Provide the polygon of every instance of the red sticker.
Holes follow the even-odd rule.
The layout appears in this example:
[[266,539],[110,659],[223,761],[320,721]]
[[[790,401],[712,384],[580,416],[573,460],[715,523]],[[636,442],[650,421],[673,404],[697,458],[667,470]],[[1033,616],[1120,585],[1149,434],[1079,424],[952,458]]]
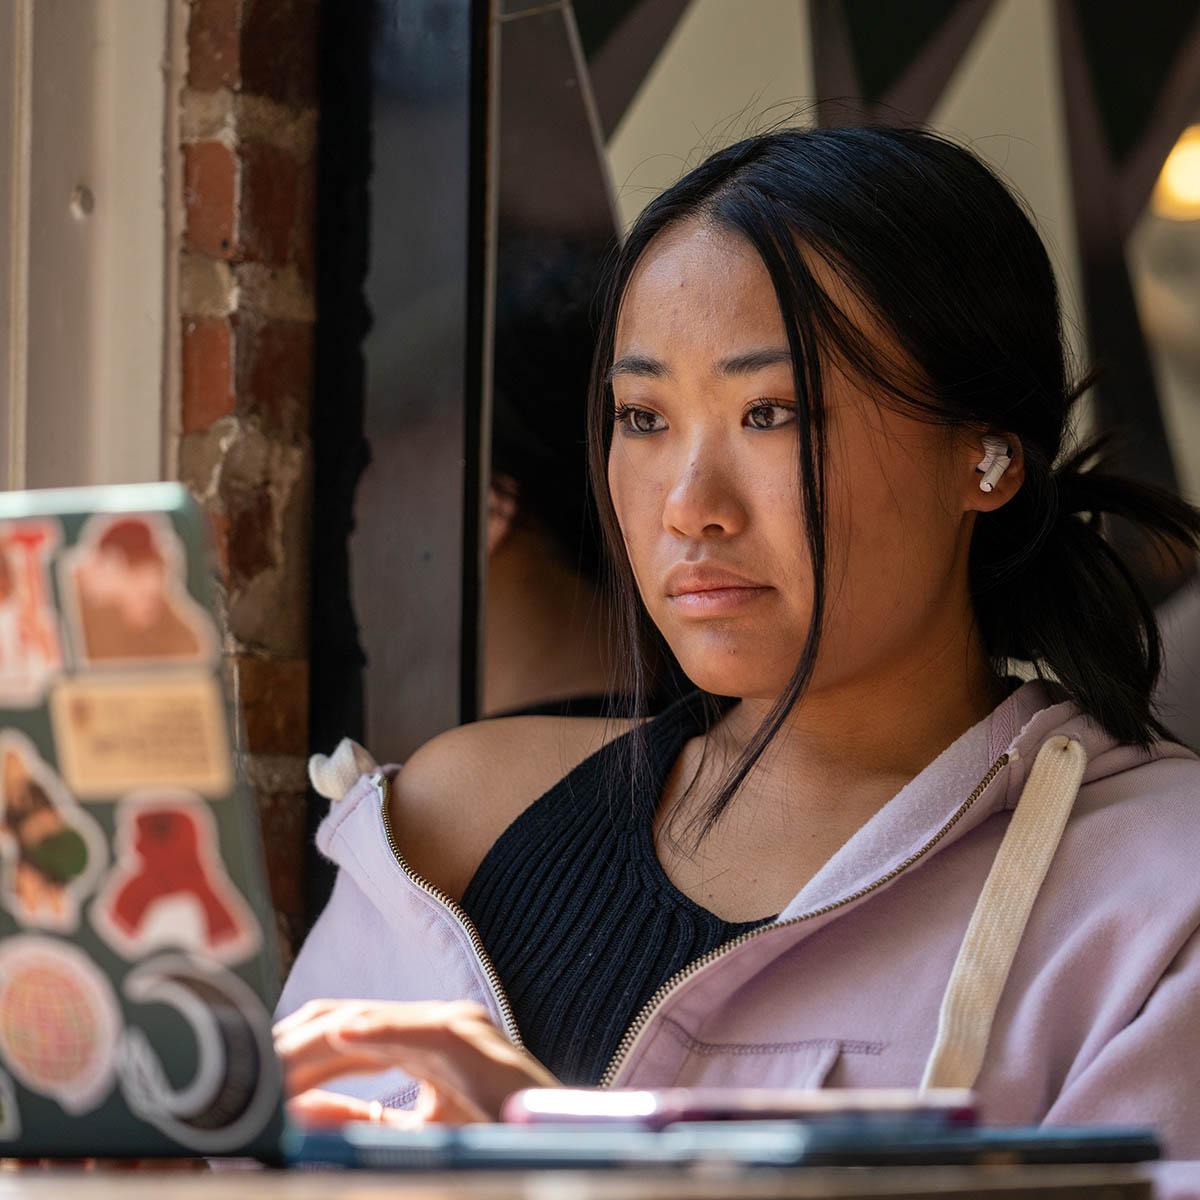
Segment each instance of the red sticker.
[[64,613],[70,620],[74,652],[83,665],[125,665],[138,662],[207,662],[214,658],[219,647],[216,632],[208,613],[189,595],[186,585],[186,558],[181,540],[169,522],[158,514],[97,515],[89,520],[76,545],[62,555],[59,570]]
[[149,791],[128,796],[116,813],[115,865],[90,911],[94,928],[122,955],[131,959],[163,946],[181,947],[226,962],[237,962],[258,950],[261,932],[251,910],[228,876],[221,858],[216,824],[213,815],[195,793],[175,791]]
[[0,876],[0,902],[20,923],[68,932],[77,928],[81,901],[90,891],[107,860],[106,837],[97,823],[73,798],[24,733],[9,729],[0,731],[0,858],[4,867]]
[[110,1092],[115,1079],[115,1062],[121,1027],[120,1009],[108,979],[83,952],[70,944],[45,937],[24,935],[9,938],[0,943],[0,1055],[9,1069],[29,1090],[55,1098],[65,1111],[75,1114],[86,1112],[100,1104]]
[[61,639],[49,583],[49,562],[60,539],[58,525],[43,519],[0,521],[0,706],[32,706],[40,702],[50,678],[60,672],[63,662]]

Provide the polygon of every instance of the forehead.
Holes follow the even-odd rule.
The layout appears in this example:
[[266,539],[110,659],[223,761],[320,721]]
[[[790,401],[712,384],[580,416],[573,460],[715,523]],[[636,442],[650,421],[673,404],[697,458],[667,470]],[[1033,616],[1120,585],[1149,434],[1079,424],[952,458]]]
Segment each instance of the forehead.
[[664,350],[663,344],[721,343],[748,339],[766,344],[787,342],[771,278],[754,248],[737,235],[695,220],[663,230],[647,247],[630,278],[623,297],[617,326],[615,351],[619,355],[630,350]]
[[[766,267],[755,248],[739,234],[694,218],[664,230],[650,243],[633,272],[621,302],[613,356],[632,352],[653,353],[665,358],[671,348],[701,352],[707,347],[727,354],[731,347],[787,345],[787,337],[775,290]],[[839,311],[881,350],[894,345],[894,335],[887,325],[823,256],[802,243],[797,249],[827,303]]]

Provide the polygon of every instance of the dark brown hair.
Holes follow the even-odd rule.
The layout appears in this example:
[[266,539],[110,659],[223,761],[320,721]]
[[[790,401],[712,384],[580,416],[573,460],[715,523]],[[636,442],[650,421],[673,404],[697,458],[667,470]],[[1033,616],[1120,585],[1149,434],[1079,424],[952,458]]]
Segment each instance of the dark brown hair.
[[[1104,537],[1102,513],[1127,518],[1170,547],[1194,550],[1200,537],[1200,512],[1167,492],[1104,471],[1102,441],[1071,452],[1069,410],[1091,381],[1071,377],[1053,268],[1031,219],[1005,186],[975,154],[936,133],[910,128],[787,129],[753,137],[716,153],[645,207],[613,261],[603,297],[589,401],[589,471],[605,536],[617,619],[614,693],[634,697],[635,715],[645,713],[646,666],[665,646],[641,604],[607,485],[607,463],[613,430],[613,397],[607,380],[620,305],[635,266],[660,231],[695,218],[742,239],[756,250],[770,275],[787,332],[796,387],[800,493],[814,580],[811,624],[799,661],[778,700],[693,826],[697,841],[710,830],[804,691],[815,665],[826,604],[825,414],[821,382],[822,355],[837,355],[883,402],[940,425],[1009,432],[1021,439],[1026,481],[1011,501],[977,519],[969,560],[970,591],[985,648],[1000,675],[1014,659],[1028,662],[1120,741],[1142,746],[1167,733],[1151,706],[1160,666],[1160,640],[1152,609],[1129,569]],[[799,247],[819,256],[889,329],[919,375],[909,379],[890,364],[821,289]],[[648,759],[640,725],[628,739],[627,781],[638,795]],[[707,696],[713,718],[723,705]]]

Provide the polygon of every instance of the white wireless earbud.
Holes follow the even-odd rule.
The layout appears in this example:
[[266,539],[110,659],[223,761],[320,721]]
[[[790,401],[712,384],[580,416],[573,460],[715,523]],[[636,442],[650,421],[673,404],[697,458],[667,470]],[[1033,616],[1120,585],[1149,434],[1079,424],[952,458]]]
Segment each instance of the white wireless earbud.
[[976,467],[977,471],[983,472],[983,477],[979,483],[980,491],[991,492],[1011,462],[1010,446],[1004,438],[989,435],[982,438],[985,456]]

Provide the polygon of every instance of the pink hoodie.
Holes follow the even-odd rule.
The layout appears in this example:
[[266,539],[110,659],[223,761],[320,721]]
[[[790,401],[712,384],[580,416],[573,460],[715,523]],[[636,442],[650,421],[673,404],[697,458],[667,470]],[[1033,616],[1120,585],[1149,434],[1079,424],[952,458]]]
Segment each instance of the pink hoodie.
[[[684,971],[642,1011],[611,1065],[606,1083],[627,1086],[919,1086],[946,1017],[944,995],[976,906],[1039,750],[1056,735],[1069,740],[1084,775],[1076,797],[1073,782],[1060,807],[1070,815],[1042,883],[1019,881],[1032,905],[1006,977],[1000,964],[994,1017],[977,1047],[983,1058],[974,1082],[985,1118],[992,1123],[1124,1123],[1156,1126],[1168,1157],[1200,1159],[1200,760],[1179,744],[1159,743],[1148,753],[1117,743],[1070,703],[1051,703],[1042,685],[1028,682],[944,751],[859,830],[799,892],[775,921]],[[407,871],[382,816],[386,774],[361,776],[320,825],[317,845],[340,868],[332,898],[303,948],[279,1002],[281,1017],[311,998],[472,999],[489,1006],[500,1026],[519,1039],[499,980],[463,911]],[[416,1091],[400,1073],[340,1081],[340,1091],[403,1102]],[[987,937],[975,946],[972,981],[988,970]]]

